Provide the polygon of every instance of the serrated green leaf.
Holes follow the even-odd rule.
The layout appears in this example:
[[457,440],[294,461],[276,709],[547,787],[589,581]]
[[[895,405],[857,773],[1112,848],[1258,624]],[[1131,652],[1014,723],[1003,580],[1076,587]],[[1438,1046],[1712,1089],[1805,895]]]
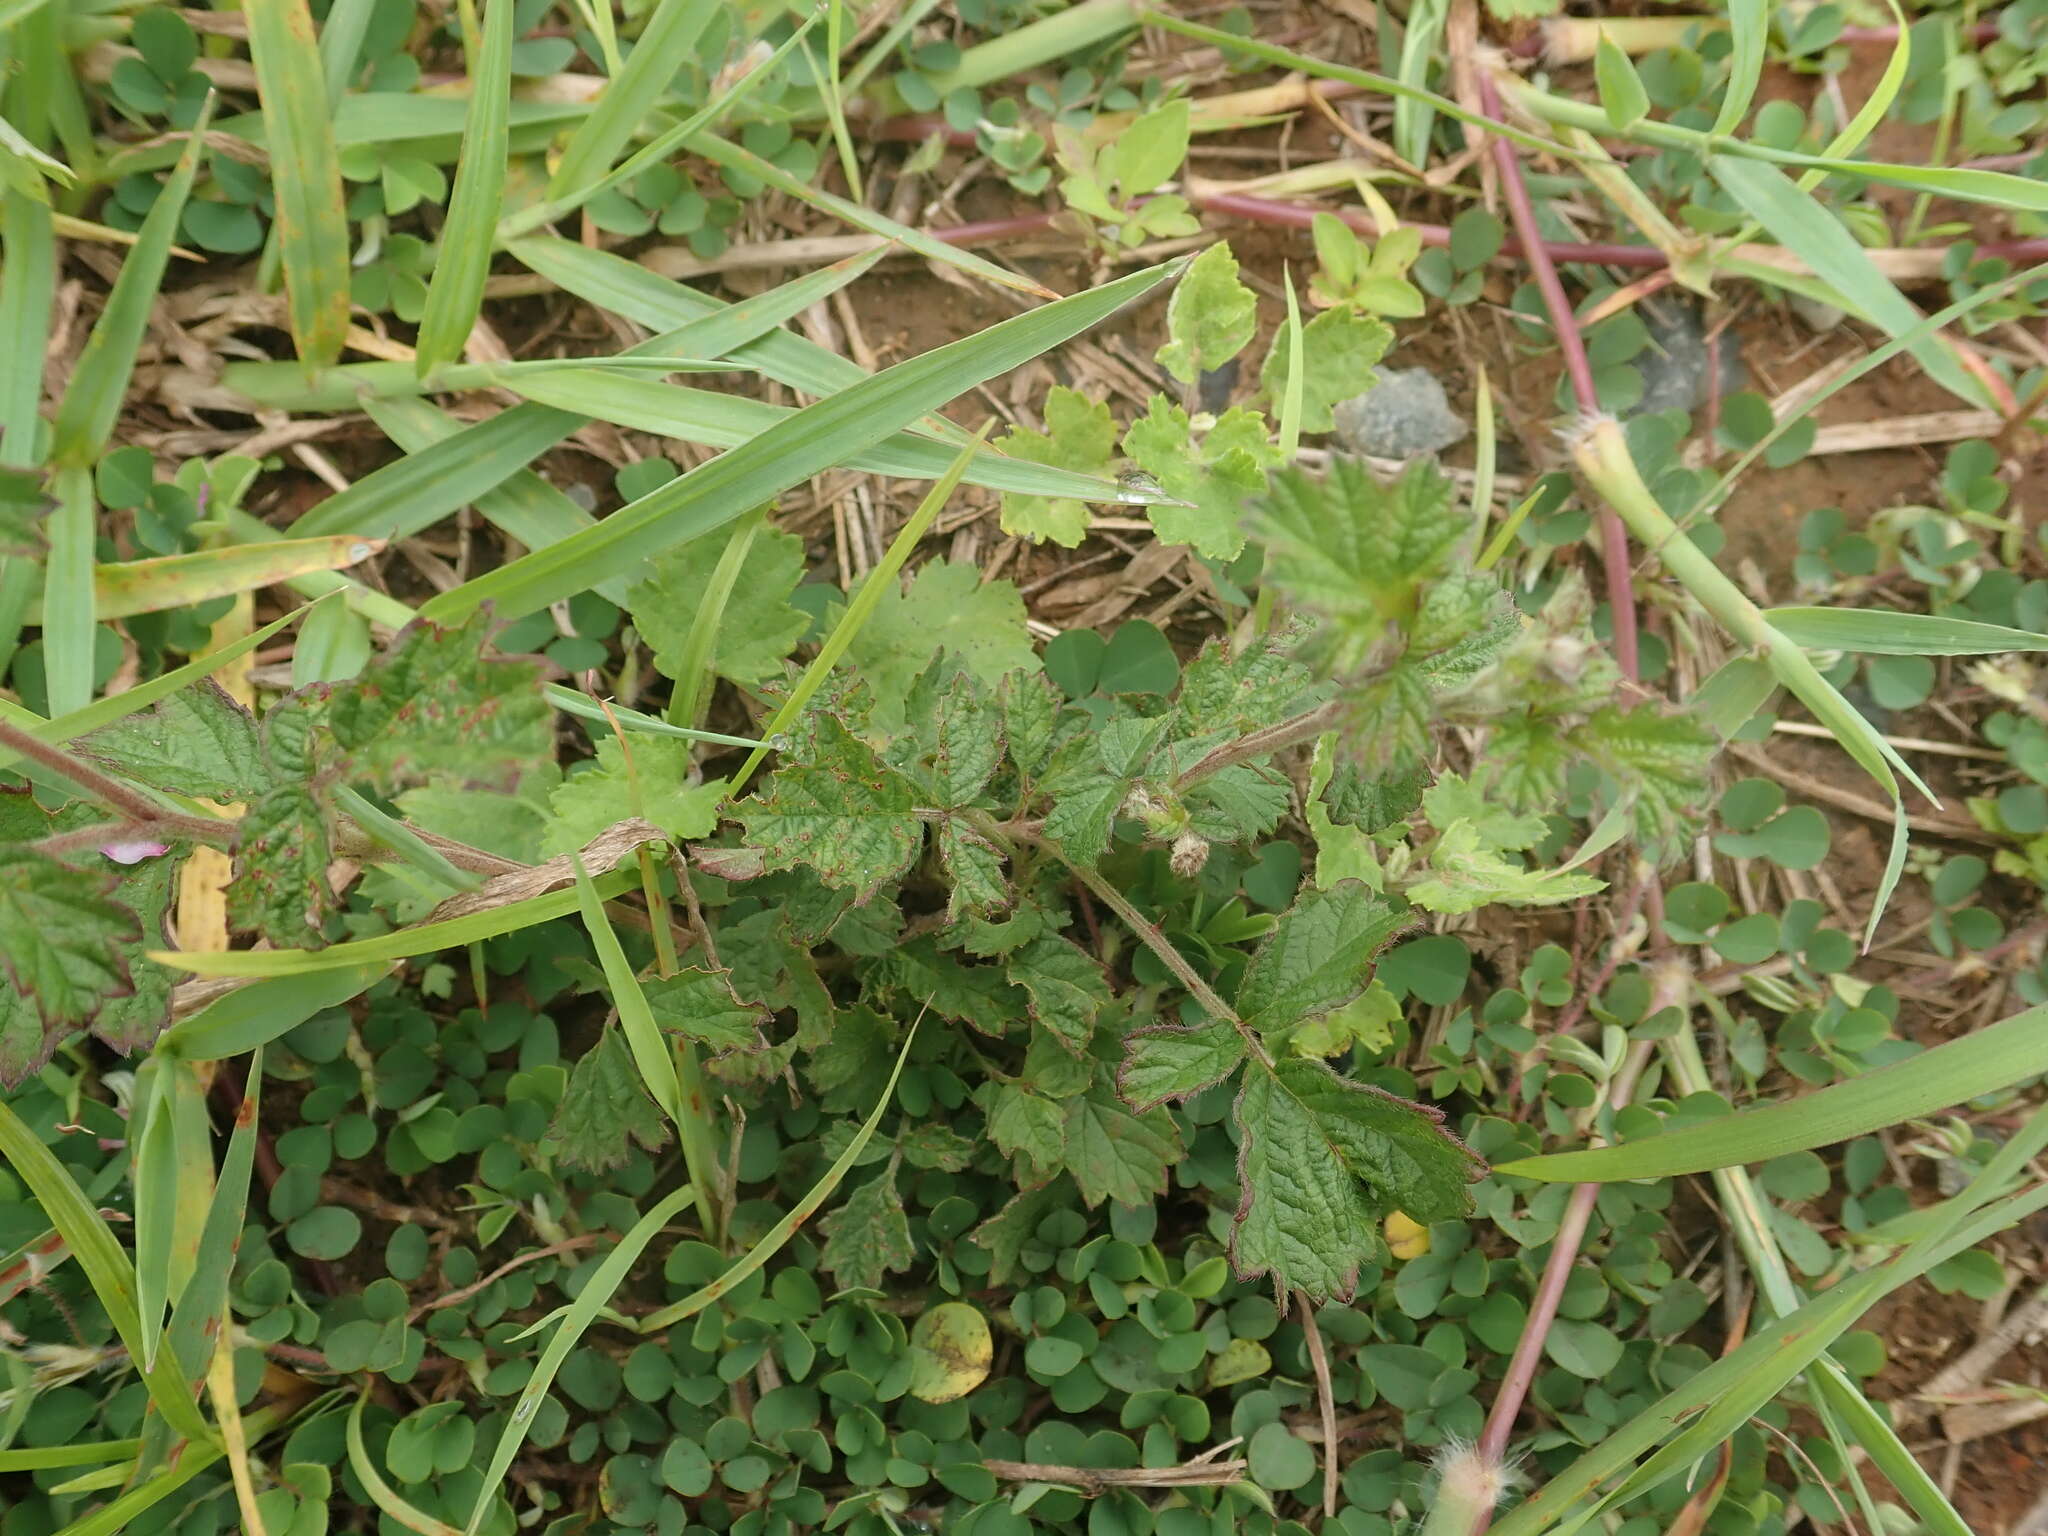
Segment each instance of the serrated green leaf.
[[136,914],[114,897],[116,879],[110,871],[76,868],[15,845],[0,845],[0,969],[50,1030],[86,1025],[102,1001],[129,991],[132,984],[126,952],[143,936]]
[[1017,1160],[1017,1182],[1026,1187],[1044,1184],[1063,1168],[1067,1113],[1062,1104],[1010,1083],[995,1083],[987,1118],[988,1136],[1005,1155]]
[[352,681],[337,686],[326,707],[325,723],[352,770],[389,791],[437,775],[473,782],[506,777],[527,762],[549,755],[553,730],[552,712],[540,690],[540,669],[531,661],[485,656],[489,620],[479,612],[449,630],[425,622],[408,627],[385,655],[375,659]]
[[1087,1206],[1093,1208],[1107,1199],[1128,1207],[1145,1205],[1167,1190],[1167,1171],[1182,1155],[1180,1139],[1169,1114],[1160,1108],[1141,1115],[1130,1110],[1107,1085],[1098,1085],[1067,1100],[1064,1158]]
[[1206,558],[1229,560],[1241,553],[1245,542],[1240,516],[1246,503],[1265,489],[1267,471],[1280,460],[1260,412],[1234,407],[1196,440],[1187,411],[1156,394],[1151,400],[1148,415],[1133,423],[1125,435],[1124,452],[1155,478],[1166,493],[1189,506],[1159,504],[1148,507],[1148,516],[1162,542],[1189,544]]
[[810,869],[828,886],[852,892],[860,904],[907,868],[923,843],[923,825],[914,814],[915,798],[910,781],[888,766],[831,715],[818,716],[809,761],[785,764],[771,777],[767,797],[748,799],[734,808],[750,844],[762,849],[768,870]]
[[1239,265],[1226,243],[1218,242],[1199,255],[1176,286],[1167,309],[1168,342],[1156,354],[1159,364],[1183,384],[1193,384],[1203,372],[1215,370],[1242,351],[1257,332],[1257,299],[1253,291],[1238,279]]
[[1280,633],[1254,637],[1236,650],[1222,637],[1211,638],[1183,671],[1175,731],[1182,737],[1199,737],[1224,730],[1239,735],[1276,724],[1310,705],[1312,674],[1295,656],[1306,627],[1294,624]]
[[[1015,427],[991,444],[1012,458],[1104,476],[1113,465],[1116,432],[1107,403],[1092,401],[1078,391],[1057,384],[1049,390],[1044,407],[1045,433]],[[1087,503],[1078,500],[1004,492],[1000,525],[1004,533],[1073,548],[1086,537],[1092,513]]]
[[759,1049],[763,1043],[758,1028],[771,1017],[762,1007],[741,1001],[733,989],[729,972],[686,968],[672,976],[642,981],[643,994],[657,1024],[667,1033],[691,1039],[716,1053]]
[[1036,669],[1038,659],[1025,624],[1026,611],[1014,585],[1007,581],[983,582],[977,566],[936,560],[921,567],[906,590],[887,589],[847,651],[847,663],[870,685],[877,701],[873,716],[876,725],[890,728],[904,723],[903,703],[917,678],[941,650],[959,661],[970,674],[991,686],[1012,669]]
[[550,818],[541,849],[548,856],[579,850],[612,825],[635,818],[645,819],[679,841],[707,837],[716,829],[728,784],[723,778],[690,784],[692,756],[688,742],[639,734],[628,743],[613,735],[598,742],[595,767],[565,778],[549,795]]
[[606,1028],[595,1046],[575,1063],[548,1131],[563,1162],[595,1172],[622,1166],[629,1158],[631,1141],[651,1152],[657,1151],[668,1141],[668,1126],[647,1093],[619,1029]]
[[[1325,310],[1302,327],[1303,370],[1301,376],[1302,415],[1299,429],[1304,432],[1328,432],[1334,429],[1334,406],[1375,387],[1375,368],[1394,341],[1392,329],[1379,320],[1352,308]],[[1285,388],[1290,352],[1287,330],[1280,331],[1262,369],[1261,383],[1269,398],[1279,399]]]
[[[151,1045],[169,1024],[171,996],[177,977],[168,969],[140,952],[128,956],[130,990],[104,1000],[92,1020],[92,1033],[126,1056]],[[141,928],[143,950],[168,944],[168,915],[182,859],[162,854],[124,868],[113,892],[114,900],[134,913]]]
[[1109,988],[1101,964],[1068,940],[1048,936],[1039,938],[1009,957],[1008,978],[1026,991],[1032,1018],[1052,1032],[1064,1047],[1079,1058],[1087,1053],[1099,1011],[1110,1000]]
[[210,678],[172,694],[145,710],[136,712],[78,738],[72,748],[79,756],[161,790],[214,801],[237,802],[254,798],[270,786],[273,777],[260,747],[253,717]]
[[997,967],[966,965],[938,949],[930,938],[920,938],[898,945],[878,960],[875,975],[887,986],[942,1018],[966,1023],[987,1036],[1002,1035],[1024,1012],[1024,998]]
[[957,921],[968,915],[984,917],[1009,905],[1011,893],[1003,871],[1003,855],[974,829],[956,818],[948,818],[937,827],[936,843],[950,886],[947,909],[948,920]]
[[1235,1107],[1244,1191],[1230,1244],[1234,1269],[1243,1281],[1269,1275],[1282,1292],[1299,1288],[1316,1301],[1351,1298],[1360,1267],[1385,1255],[1378,1227],[1387,1212],[1397,1208],[1420,1222],[1454,1219],[1471,1208],[1467,1184],[1482,1174],[1484,1164],[1442,1128],[1440,1113],[1339,1077],[1319,1062],[1285,1058],[1270,1068],[1256,1063],[1248,1070]]
[[1196,1027],[1154,1026],[1134,1031],[1125,1038],[1125,1053],[1116,1078],[1120,1095],[1140,1113],[1170,1100],[1180,1101],[1222,1080],[1237,1068],[1246,1055],[1246,1043],[1237,1028],[1227,1021],[1213,1021]]
[[[811,620],[787,601],[806,573],[802,539],[766,526],[754,536],[726,604],[712,649],[711,666],[719,675],[750,687],[777,676]],[[636,629],[654,650],[656,666],[668,677],[677,678],[693,620],[723,551],[719,540],[699,539],[662,554],[628,592]]]
[[1323,1014],[1356,996],[1365,987],[1371,962],[1390,939],[1412,923],[1412,918],[1387,899],[1358,882],[1348,880],[1328,889],[1305,891],[1281,917],[1249,965],[1235,1003],[1246,1023],[1263,1033]]
[[1528,869],[1502,855],[1474,823],[1461,819],[1439,826],[1439,835],[1429,851],[1422,879],[1412,879],[1403,890],[1409,901],[1425,910],[1447,914],[1471,912],[1489,904],[1544,905],[1579,899],[1605,889],[1605,881],[1571,871]]
[[991,1285],[1006,1285],[1017,1274],[1024,1249],[1035,1241],[1039,1226],[1050,1211],[1071,1205],[1073,1194],[1067,1183],[1058,1180],[1023,1191],[1011,1199],[1001,1210],[973,1230],[973,1238],[991,1257],[989,1276]]
[[312,793],[297,783],[283,783],[261,795],[238,823],[234,875],[227,888],[228,917],[235,928],[260,934],[280,949],[318,946],[321,926],[333,900],[326,878],[330,857],[329,834],[323,814]]
[[1054,801],[1042,829],[1078,864],[1093,864],[1107,848],[1113,823],[1137,776],[1152,758],[1170,722],[1163,718],[1146,720],[1118,718],[1096,733],[1069,739],[1056,754],[1041,789]]
[[886,1274],[909,1269],[916,1256],[902,1199],[898,1195],[893,1161],[880,1175],[853,1189],[841,1206],[820,1221],[819,1227],[826,1237],[820,1261],[842,1287],[882,1288]]
[[1613,706],[1600,710],[1569,735],[1570,744],[1612,774],[1634,805],[1641,836],[1655,840],[1671,837],[1706,796],[1710,763],[1720,743],[1712,731],[1690,715],[1664,712],[1651,704],[1628,709]]
[[1011,760],[1020,774],[1033,776],[1045,765],[1053,743],[1060,702],[1057,690],[1034,660],[1032,667],[1006,672],[1000,683],[999,700],[1004,726],[1004,734]]
[[1288,1050],[1299,1057],[1336,1058],[1357,1047],[1373,1053],[1387,1049],[1394,1041],[1392,1026],[1401,1016],[1401,1006],[1393,991],[1376,977],[1361,996],[1320,1018],[1310,1020],[1289,1034]]

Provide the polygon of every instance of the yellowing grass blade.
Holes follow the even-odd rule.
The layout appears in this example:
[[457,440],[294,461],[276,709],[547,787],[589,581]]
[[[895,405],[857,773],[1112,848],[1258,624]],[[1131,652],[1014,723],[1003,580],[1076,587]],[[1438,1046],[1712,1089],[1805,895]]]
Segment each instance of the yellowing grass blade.
[[[470,60],[471,88],[466,126],[452,194],[416,342],[416,368],[420,375],[461,355],[483,301],[507,171],[513,0],[488,0],[480,55]],[[473,0],[461,0],[465,18],[472,16]],[[473,18],[464,33],[476,31]]]
[[885,371],[791,416],[767,432],[688,472],[566,541],[522,558],[430,601],[420,613],[439,622],[452,622],[490,601],[508,618],[519,616],[611,577],[628,573],[657,552],[711,531],[801,482],[863,451],[965,391],[1055,347],[1153,289],[1182,266],[1173,263],[1152,268],[1016,317]]
[[[229,546],[188,554],[97,566],[92,575],[96,618],[117,618],[195,604],[281,583],[308,572],[341,570],[383,550],[384,541],[357,536],[289,539],[261,546]],[[41,622],[43,603],[31,604],[29,622]]]
[[275,223],[288,298],[289,324],[302,362],[312,366],[331,362],[339,355],[348,326],[350,294],[350,245],[339,163],[325,78],[307,0],[246,0],[251,57],[257,77],[276,201]]

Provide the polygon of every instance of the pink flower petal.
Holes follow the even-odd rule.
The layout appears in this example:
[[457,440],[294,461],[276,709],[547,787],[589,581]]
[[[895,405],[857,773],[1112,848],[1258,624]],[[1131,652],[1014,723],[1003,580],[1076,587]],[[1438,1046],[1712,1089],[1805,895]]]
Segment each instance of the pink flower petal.
[[100,852],[109,860],[120,865],[134,865],[144,860],[162,855],[169,851],[169,845],[161,842],[137,840],[114,842],[102,845]]

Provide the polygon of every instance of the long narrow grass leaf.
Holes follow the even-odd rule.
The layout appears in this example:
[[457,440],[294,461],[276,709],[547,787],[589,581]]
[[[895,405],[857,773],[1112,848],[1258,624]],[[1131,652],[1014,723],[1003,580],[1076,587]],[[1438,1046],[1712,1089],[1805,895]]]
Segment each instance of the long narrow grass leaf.
[[43,522],[47,544],[40,612],[50,616],[42,623],[47,699],[55,714],[82,709],[94,693],[97,650],[94,568],[98,510],[91,473],[83,467],[63,465],[51,477],[55,505]]
[[370,962],[355,966],[273,978],[236,988],[167,1030],[156,1042],[155,1053],[195,1061],[226,1059],[257,1050],[324,1009],[338,1006],[361,994],[390,970],[390,962]]
[[985,422],[980,432],[959,453],[892,540],[888,550],[855,591],[838,620],[764,729],[767,740],[755,747],[732,780],[730,795],[736,798],[770,750],[769,744],[798,720],[875,611],[884,596],[894,589],[904,564],[957,487],[968,463],[993,423]]
[[553,199],[600,178],[609,170],[695,50],[698,39],[719,8],[715,0],[660,0],[620,71],[569,139],[550,179],[547,193]]
[[1716,136],[1732,134],[1746,117],[1763,74],[1769,38],[1770,12],[1768,0],[1728,0],[1727,11],[1731,48],[1721,102],[1712,131]]
[[563,543],[535,552],[430,601],[420,612],[441,622],[456,620],[490,601],[508,618],[522,615],[609,577],[636,569],[653,554],[709,532],[815,474],[849,459],[957,395],[1054,347],[1143,295],[1181,268],[1170,262],[1024,314],[896,366],[798,412],[765,433],[693,469]]
[[275,226],[287,293],[290,328],[301,360],[310,365],[330,363],[339,355],[348,327],[351,277],[350,248],[338,149],[333,131],[326,81],[306,0],[246,0],[250,50],[263,109],[276,209]]
[[540,1356],[512,1408],[508,1422],[491,1456],[472,1512],[464,1530],[465,1536],[476,1536],[508,1469],[531,1429],[536,1410],[566,1358],[620,1286],[646,1246],[696,1193],[687,1183],[671,1193],[638,1220],[585,1281]]
[[[486,0],[481,52],[469,61],[470,97],[461,155],[416,340],[416,365],[420,374],[461,355],[483,303],[507,173],[514,0]],[[476,0],[461,0],[466,16]]]
[[[1832,285],[1843,305],[1894,337],[1912,331],[1923,317],[1879,269],[1835,215],[1774,167],[1729,155],[1715,155],[1708,162],[1709,173],[1748,215]],[[1982,382],[1963,368],[1951,347],[1936,336],[1911,345],[1912,355],[1939,383],[1972,405],[1989,408],[1992,404]]]
[[0,1473],[18,1473],[132,1460],[140,1446],[139,1439],[122,1440],[15,1450],[0,1450]]
[[2048,1072],[2048,1004],[1905,1059],[1797,1098],[1686,1127],[1682,1130],[1614,1146],[1521,1159],[1497,1165],[1496,1172],[1557,1182],[1607,1182],[1668,1177],[1763,1161],[1791,1152],[1829,1145],[1937,1111]]
[[842,1153],[805,1195],[742,1257],[710,1283],[690,1295],[639,1320],[639,1329],[646,1334],[674,1326],[720,1299],[771,1259],[825,1202],[861,1156],[894,1098],[896,1086],[917,1034],[918,1022],[914,1020],[874,1109]]
[[[319,950],[282,950],[209,952],[153,951],[150,959],[201,976],[269,978],[301,975],[399,960],[461,947],[565,915],[578,909],[578,892],[572,886],[437,923],[427,923],[375,938],[338,944]],[[609,899],[635,887],[638,878],[633,871],[613,870],[592,880],[600,896]]]
[[348,786],[336,786],[337,806],[375,843],[405,858],[419,870],[451,891],[475,890],[482,884],[480,877],[455,866],[403,822],[383,811],[359,792]]
[[[137,1284],[134,1266],[102,1217],[61,1162],[5,1102],[0,1102],[0,1156],[32,1193],[46,1217],[63,1238],[130,1357],[140,1369],[146,1352],[137,1306]],[[142,1372],[152,1400],[165,1422],[196,1445],[187,1448],[190,1455],[211,1443],[211,1430],[197,1410],[191,1385],[167,1355]]]
[[1888,611],[1786,606],[1765,611],[1765,616],[1779,632],[1806,649],[1903,656],[1952,656],[2048,651],[2048,635],[1996,624],[1931,615]]
[[219,1323],[227,1306],[229,1281],[242,1237],[255,1152],[264,1054],[259,1043],[245,1069],[244,1088],[199,1237],[197,1256],[193,1271],[175,1305],[165,1335],[165,1344],[188,1377],[196,1380],[206,1373],[208,1358],[218,1342]]
[[615,723],[624,729],[709,744],[745,748],[756,748],[766,745],[758,739],[683,727],[613,702],[601,702],[562,685],[550,684],[544,689],[550,701],[566,713],[597,723],[608,725]]
[[358,1397],[346,1423],[345,1442],[350,1466],[372,1502],[393,1522],[422,1536],[458,1536],[456,1528],[420,1510],[393,1489],[383,1477],[370,1457],[362,1435],[361,1417],[370,1394],[367,1387]]
[[210,116],[210,100],[194,127],[171,176],[149,209],[67,384],[53,427],[53,457],[62,466],[87,469],[96,462],[114,430],[196,171]]
[[0,333],[8,337],[13,363],[0,370],[0,464],[27,467],[37,462],[41,424],[39,415],[44,378],[41,360],[45,354],[55,289],[55,245],[50,205],[9,187],[0,193]]
[[859,229],[894,240],[925,257],[955,267],[1003,287],[1048,298],[1055,297],[1052,291],[964,248],[940,240],[867,207],[812,186],[759,155],[706,131],[691,135],[687,143],[693,151],[725,169],[756,180],[829,213]]
[[[620,426],[715,447],[736,448],[789,421],[797,411],[745,396],[590,370],[552,370],[540,374],[503,371],[497,382],[532,402],[600,418]],[[1116,484],[1099,476],[1007,456],[984,447],[969,466],[967,481],[993,489],[1104,502],[1120,500]],[[932,479],[952,462],[954,446],[903,431],[844,457],[840,467],[901,478]]]

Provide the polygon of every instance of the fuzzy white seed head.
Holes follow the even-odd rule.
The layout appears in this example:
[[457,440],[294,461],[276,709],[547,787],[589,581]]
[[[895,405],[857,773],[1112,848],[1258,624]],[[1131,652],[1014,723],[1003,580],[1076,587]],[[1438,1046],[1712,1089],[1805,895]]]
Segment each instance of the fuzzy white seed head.
[[1454,1439],[1445,1444],[1436,1460],[1440,1500],[1457,1502],[1468,1508],[1494,1510],[1508,1490],[1518,1482],[1518,1472],[1513,1463],[1490,1458],[1479,1446],[1471,1442]]

